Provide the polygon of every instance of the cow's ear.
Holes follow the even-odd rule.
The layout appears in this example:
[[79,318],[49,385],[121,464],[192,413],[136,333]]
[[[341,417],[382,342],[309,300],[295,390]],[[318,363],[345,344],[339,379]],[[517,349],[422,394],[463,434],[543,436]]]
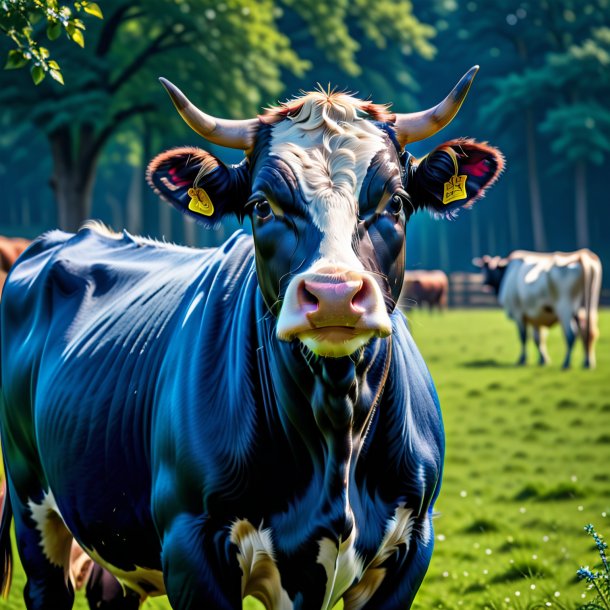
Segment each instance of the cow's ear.
[[148,183],[160,196],[182,212],[208,227],[214,227],[226,214],[236,214],[240,219],[243,215],[243,208],[248,198],[250,185],[248,164],[246,160],[236,166],[227,166],[209,152],[193,147],[186,147],[169,150],[159,155],[150,162],[147,172]]
[[504,158],[500,151],[484,143],[478,143],[470,139],[458,139],[443,144],[418,162],[412,160],[407,174],[408,180],[406,187],[416,209],[427,208],[434,212],[443,216],[453,217],[462,208],[467,208],[484,195],[485,189],[495,182],[504,168]]

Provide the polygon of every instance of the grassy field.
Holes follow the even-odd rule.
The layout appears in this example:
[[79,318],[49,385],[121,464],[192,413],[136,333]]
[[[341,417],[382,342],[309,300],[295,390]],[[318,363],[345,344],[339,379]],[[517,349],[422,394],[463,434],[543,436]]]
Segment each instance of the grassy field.
[[[597,371],[581,370],[582,348],[575,349],[572,371],[560,370],[565,349],[559,328],[552,329],[548,340],[552,364],[544,369],[536,365],[535,347],[531,346],[529,367],[514,367],[519,351],[516,330],[499,310],[487,311],[452,311],[442,315],[414,311],[408,315],[414,336],[430,368],[440,396],[446,426],[447,452],[443,489],[437,506],[436,547],[431,566],[415,605],[416,610],[436,608],[451,609],[544,608],[573,609],[592,597],[574,576],[580,565],[595,565],[597,558],[591,539],[583,531],[584,524],[593,523],[599,531],[610,536],[610,344],[610,310],[601,313]],[[21,609],[22,573],[18,569],[10,597],[0,608]],[[146,610],[169,608],[164,598],[147,602]],[[263,608],[251,599],[243,605],[248,610]],[[81,598],[77,607],[86,610]]]

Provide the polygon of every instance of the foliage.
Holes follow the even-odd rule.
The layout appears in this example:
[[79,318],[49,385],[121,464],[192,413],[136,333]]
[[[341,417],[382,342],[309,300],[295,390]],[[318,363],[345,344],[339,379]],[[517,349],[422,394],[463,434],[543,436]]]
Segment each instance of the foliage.
[[602,570],[594,572],[587,567],[581,567],[577,572],[578,580],[583,580],[589,585],[588,589],[595,591],[597,596],[595,600],[587,603],[581,607],[581,610],[606,610],[610,609],[610,570],[606,553],[608,546],[603,539],[595,530],[593,524],[589,524],[583,529],[593,538],[601,563]]
[[431,60],[434,54],[434,48],[430,41],[435,35],[435,29],[421,22],[414,14],[413,6],[410,0],[385,0],[371,3],[367,0],[341,0],[331,3],[321,2],[317,0],[283,0],[286,6],[300,16],[308,25],[310,31],[318,47],[324,50],[326,57],[346,71],[351,77],[362,73],[362,57],[358,57],[358,51],[370,41],[376,49],[386,49],[391,43],[399,48],[405,54],[414,52]]
[[40,84],[47,74],[63,85],[63,76],[58,62],[50,57],[50,51],[39,43],[39,32],[46,27],[46,35],[49,41],[54,41],[64,33],[68,38],[81,47],[85,45],[84,35],[85,23],[75,15],[80,12],[102,19],[103,15],[98,3],[83,0],[66,4],[59,4],[57,0],[1,0],[0,5],[0,29],[12,42],[16,48],[8,51],[5,69],[17,69],[30,65],[31,77],[36,85]]

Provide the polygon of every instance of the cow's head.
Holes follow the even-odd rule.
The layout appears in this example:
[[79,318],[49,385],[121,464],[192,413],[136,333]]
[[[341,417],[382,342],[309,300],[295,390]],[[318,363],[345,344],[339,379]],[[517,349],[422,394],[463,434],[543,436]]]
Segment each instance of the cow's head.
[[494,148],[468,140],[456,140],[441,146],[418,163],[403,148],[405,144],[431,136],[447,124],[457,112],[477,70],[471,68],[442,103],[426,111],[403,115],[389,113],[388,108],[341,93],[318,90],[274,108],[255,120],[235,121],[216,119],[198,110],[173,84],[161,79],[183,119],[202,136],[217,144],[246,150],[245,161],[229,168],[211,154],[195,148],[176,149],[158,156],[149,166],[149,181],[162,197],[197,220],[211,227],[228,213],[252,218],[258,278],[266,305],[277,318],[276,330],[279,340],[299,340],[317,355],[335,357],[350,355],[373,338],[391,334],[390,314],[396,306],[402,285],[405,255],[405,226],[411,214],[422,207],[449,217],[460,207],[469,206],[499,174],[504,161]]
[[493,289],[496,295],[499,293],[501,283],[506,271],[510,259],[495,256],[483,255],[485,256],[474,258],[472,261],[473,264],[481,269],[483,285]]

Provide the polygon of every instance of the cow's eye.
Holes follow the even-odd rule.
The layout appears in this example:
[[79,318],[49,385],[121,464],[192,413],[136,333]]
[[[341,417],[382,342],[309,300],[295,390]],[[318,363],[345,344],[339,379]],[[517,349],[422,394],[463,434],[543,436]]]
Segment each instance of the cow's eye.
[[400,195],[394,194],[391,198],[387,205],[386,210],[393,215],[398,216],[402,213],[403,209],[403,200]]
[[255,214],[259,220],[266,220],[270,218],[273,214],[271,206],[266,199],[262,199],[255,203],[253,209]]

